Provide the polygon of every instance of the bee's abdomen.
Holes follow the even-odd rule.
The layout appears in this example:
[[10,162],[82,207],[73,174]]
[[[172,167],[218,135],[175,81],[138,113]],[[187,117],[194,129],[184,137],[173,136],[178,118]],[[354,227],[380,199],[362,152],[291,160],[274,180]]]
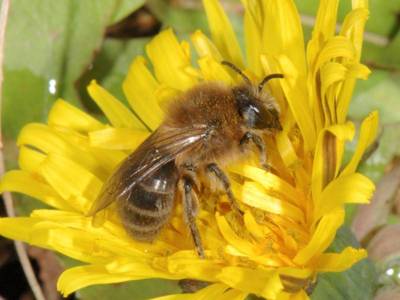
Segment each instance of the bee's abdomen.
[[131,194],[125,199],[120,201],[120,212],[123,224],[128,232],[136,239],[142,241],[152,241],[169,219],[174,203],[176,184],[178,178],[178,174],[173,161],[162,167],[146,179],[136,185],[132,190]]

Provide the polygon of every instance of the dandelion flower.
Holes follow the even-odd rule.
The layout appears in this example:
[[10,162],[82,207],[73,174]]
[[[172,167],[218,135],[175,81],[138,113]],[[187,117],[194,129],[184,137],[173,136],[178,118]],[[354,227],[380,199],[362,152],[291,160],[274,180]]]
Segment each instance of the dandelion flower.
[[[188,41],[179,41],[171,29],[163,30],[145,47],[154,73],[148,67],[145,57],[135,58],[122,85],[130,107],[125,106],[94,81],[88,87],[89,94],[104,113],[110,123],[103,123],[61,99],[56,102],[49,113],[47,124],[29,124],[19,133],[19,169],[8,172],[1,181],[0,190],[23,193],[43,201],[54,209],[34,210],[29,217],[0,218],[0,234],[59,252],[82,262],[81,266],[66,270],[59,279],[58,288],[65,296],[88,285],[114,283],[150,278],[193,279],[210,282],[209,286],[193,294],[164,296],[159,299],[245,299],[247,295],[254,294],[267,299],[308,299],[306,289],[321,272],[341,272],[366,256],[366,250],[349,247],[338,253],[325,253],[344,221],[344,204],[349,203],[367,203],[374,189],[373,183],[356,170],[363,154],[376,137],[378,116],[374,111],[362,122],[357,148],[347,165],[342,164],[345,143],[353,138],[356,129],[346,118],[356,79],[367,79],[369,71],[360,61],[364,25],[368,16],[367,0],[352,1],[353,8],[346,17],[339,33],[335,34],[338,0],[321,0],[312,37],[305,48],[299,15],[292,0],[244,0],[244,29],[246,50],[243,54],[229,20],[217,0],[203,0],[212,38],[197,30],[191,35],[192,49]],[[202,81],[220,81],[230,85],[239,83],[241,79],[219,64],[223,60],[235,63],[256,83],[267,74],[282,73],[286,78],[271,82],[268,87],[280,105],[283,130],[275,136],[266,138],[269,163],[274,171],[267,172],[251,161],[231,166],[229,172],[235,194],[244,212],[242,226],[234,221],[221,204],[211,208],[203,198],[197,221],[206,251],[206,259],[198,257],[181,214],[181,207],[177,204],[171,220],[154,243],[141,243],[130,238],[123,229],[111,206],[101,226],[94,226],[92,218],[85,216],[105,181],[119,163],[141,143],[163,120],[163,107],[170,99]],[[191,59],[193,49],[197,60],[196,66]],[[227,200],[222,196],[217,203],[222,203]]]

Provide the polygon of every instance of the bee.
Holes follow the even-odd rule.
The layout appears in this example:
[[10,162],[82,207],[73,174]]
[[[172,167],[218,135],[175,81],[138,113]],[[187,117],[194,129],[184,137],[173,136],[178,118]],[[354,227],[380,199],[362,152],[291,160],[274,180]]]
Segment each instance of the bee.
[[169,220],[176,201],[182,201],[184,218],[192,237],[197,254],[201,257],[205,257],[204,250],[196,221],[198,194],[202,191],[201,187],[216,179],[226,194],[233,210],[241,214],[239,206],[232,192],[230,182],[222,168],[246,155],[249,143],[254,143],[259,151],[261,164],[266,165],[266,147],[261,135],[266,132],[275,132],[281,130],[278,105],[270,94],[262,89],[271,78],[283,78],[283,74],[272,74],[267,76],[257,85],[252,84],[249,78],[238,68],[230,62],[223,61],[222,64],[236,72],[243,78],[243,82],[235,87],[218,82],[206,82],[193,87],[172,101],[168,108],[162,124],[131,154],[120,165],[105,183],[102,190],[87,215],[92,216],[112,203],[116,201],[122,223],[128,233],[137,241],[152,242]]

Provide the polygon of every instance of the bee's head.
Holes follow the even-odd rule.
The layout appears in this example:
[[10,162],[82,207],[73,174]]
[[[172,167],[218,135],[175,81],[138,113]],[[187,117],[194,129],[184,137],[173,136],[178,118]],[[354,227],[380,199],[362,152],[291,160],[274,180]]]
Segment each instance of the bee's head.
[[[238,111],[241,117],[243,118],[244,126],[250,129],[259,129],[282,130],[282,128],[279,119],[279,113],[278,109],[276,105],[273,101],[272,97],[262,97],[261,93],[256,93],[253,86],[244,85],[233,89],[234,94]],[[267,102],[266,100],[261,98],[267,98]]]
[[254,86],[243,72],[231,63],[227,62],[222,62],[222,64],[229,66],[243,77],[246,84],[233,88],[233,91],[237,106],[238,112],[243,119],[244,126],[250,129],[256,129],[283,130],[279,120],[279,112],[278,107],[275,101],[267,92],[263,92],[263,87],[270,79],[277,78],[283,78],[283,74],[272,74],[265,77],[258,86]]

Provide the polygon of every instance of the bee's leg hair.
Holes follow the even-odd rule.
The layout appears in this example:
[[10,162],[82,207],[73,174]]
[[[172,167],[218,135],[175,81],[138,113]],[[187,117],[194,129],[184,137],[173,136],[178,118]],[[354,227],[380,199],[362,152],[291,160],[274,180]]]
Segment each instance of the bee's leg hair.
[[239,215],[243,215],[243,212],[241,211],[239,206],[233,194],[231,189],[231,185],[229,180],[225,173],[219,168],[217,164],[213,163],[212,163],[207,166],[207,170],[210,172],[213,172],[220,181],[222,184],[224,188],[232,207],[234,211],[236,211]]
[[193,181],[189,177],[185,176],[181,180],[183,187],[183,193],[182,197],[183,201],[183,207],[185,219],[189,227],[195,246],[196,250],[200,258],[205,258],[204,249],[202,243],[200,234],[198,228],[196,224],[196,219],[195,217],[196,213],[196,209],[194,206],[192,194],[193,192],[192,188],[193,186]]
[[271,168],[267,163],[267,154],[265,145],[261,137],[258,135],[251,132],[246,132],[240,141],[240,146],[244,147],[246,145],[251,141],[255,144],[258,149],[260,153],[260,163],[266,170],[270,170]]

